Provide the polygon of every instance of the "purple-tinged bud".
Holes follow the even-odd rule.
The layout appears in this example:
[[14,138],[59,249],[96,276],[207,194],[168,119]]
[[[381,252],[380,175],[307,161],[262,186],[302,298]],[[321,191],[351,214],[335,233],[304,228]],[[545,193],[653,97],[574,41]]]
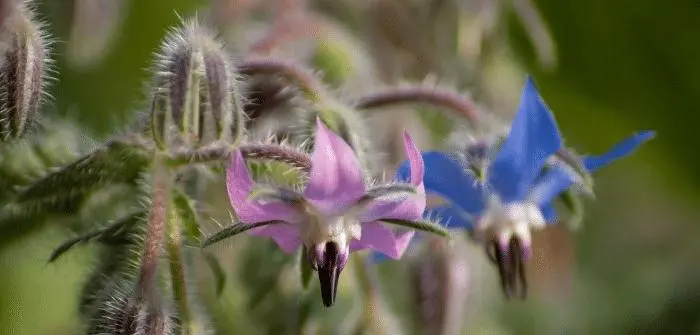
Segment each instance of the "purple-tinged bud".
[[214,37],[213,33],[193,21],[187,21],[180,27],[171,31],[163,42],[155,63],[152,93],[152,128],[154,139],[161,149],[178,148],[196,148],[215,142],[233,143],[241,134],[243,126],[242,107],[236,83],[234,68],[223,47]]
[[43,97],[47,65],[49,61],[48,52],[48,38],[42,30],[42,25],[35,19],[32,11],[27,2],[14,1],[5,5],[5,12],[0,28],[0,141],[5,141],[22,137],[30,127],[35,119]]
[[160,300],[152,300],[155,296],[146,299],[140,298],[135,290],[123,288],[124,282],[119,282],[125,278],[114,278],[116,282],[112,282],[103,290],[101,300],[95,303],[96,311],[92,316],[87,330],[87,334],[100,334],[167,335],[174,334],[177,327],[177,321],[168,308]]
[[458,239],[449,244],[443,239],[432,237],[423,245],[424,249],[416,253],[409,259],[411,279],[415,302],[416,326],[420,328],[419,332],[427,334],[462,334],[470,293],[470,269],[468,251],[466,240]]

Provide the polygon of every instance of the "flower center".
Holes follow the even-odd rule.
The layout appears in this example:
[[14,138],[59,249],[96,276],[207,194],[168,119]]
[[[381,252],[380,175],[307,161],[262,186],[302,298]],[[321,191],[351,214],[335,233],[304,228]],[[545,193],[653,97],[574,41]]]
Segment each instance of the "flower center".
[[477,223],[476,230],[477,235],[485,241],[487,254],[491,260],[498,268],[503,290],[508,299],[517,294],[524,298],[527,292],[527,285],[525,273],[525,264],[531,256],[531,230],[544,227],[545,221],[541,211],[536,204],[529,202],[523,202],[501,203],[499,199],[494,197],[489,200],[487,210]]
[[327,242],[335,242],[341,250],[349,249],[349,245],[352,239],[359,239],[361,236],[361,226],[359,221],[355,218],[343,215],[327,216],[314,214],[309,216],[309,220],[302,230],[301,234],[303,242],[307,247],[326,243]]
[[478,220],[476,227],[476,233],[486,240],[493,240],[497,242],[501,248],[506,248],[512,238],[519,239],[524,248],[529,249],[531,241],[531,230],[543,228],[546,223],[542,213],[536,204],[528,202],[515,202],[502,204],[497,198],[493,197],[489,199],[487,210]]
[[337,292],[337,288],[340,274],[347,263],[349,256],[351,239],[360,239],[361,229],[359,220],[347,215],[337,215],[333,216],[319,215],[319,211],[313,211],[312,215],[309,215],[309,220],[302,228],[302,236],[303,242],[308,251],[309,261],[313,269],[317,271],[321,288],[322,299],[325,306],[329,307],[334,304]]

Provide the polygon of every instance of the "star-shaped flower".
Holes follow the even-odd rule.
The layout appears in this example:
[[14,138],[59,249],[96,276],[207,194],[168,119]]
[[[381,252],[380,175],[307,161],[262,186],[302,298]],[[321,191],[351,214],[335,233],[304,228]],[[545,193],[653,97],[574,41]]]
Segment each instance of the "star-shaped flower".
[[318,272],[324,305],[330,306],[334,303],[339,275],[347,263],[350,252],[365,249],[371,249],[393,259],[401,258],[415,231],[409,230],[396,234],[384,222],[401,224],[420,221],[425,208],[425,195],[423,185],[423,162],[419,151],[408,134],[404,132],[404,144],[408,159],[408,183],[392,183],[368,189],[366,185],[363,170],[355,154],[348,144],[330,130],[318,118],[309,179],[303,192],[278,187],[255,184],[240,152],[233,153],[227,173],[227,187],[231,204],[241,222],[245,224],[269,223],[251,230],[251,234],[271,238],[284,252],[291,253],[304,245],[313,268]]
[[[522,285],[521,294],[525,294],[524,264],[531,255],[531,230],[541,228],[556,219],[553,203],[554,199],[580,179],[572,169],[561,161],[551,160],[552,156],[562,148],[562,138],[553,115],[540,96],[532,80],[528,77],[517,113],[507,136],[491,159],[485,159],[486,165],[482,175],[477,176],[472,161],[464,158],[475,156],[467,153],[426,152],[422,154],[426,168],[425,182],[426,191],[441,196],[450,203],[427,210],[425,215],[431,217],[439,216],[448,227],[469,229],[479,239],[486,242],[487,252],[492,260],[498,265],[503,287],[508,298],[515,293],[518,276]],[[653,137],[655,132],[648,131],[635,134],[601,156],[582,156],[583,166],[589,172],[593,172],[617,159],[630,154],[637,146]],[[406,175],[410,169],[405,161],[397,170],[398,177]],[[480,150],[484,154],[490,150]]]

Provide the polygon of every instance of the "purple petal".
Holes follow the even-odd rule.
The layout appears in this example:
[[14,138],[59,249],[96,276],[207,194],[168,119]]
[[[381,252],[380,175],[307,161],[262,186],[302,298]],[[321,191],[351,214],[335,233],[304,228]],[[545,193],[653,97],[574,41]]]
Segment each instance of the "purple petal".
[[273,224],[251,230],[251,235],[272,238],[275,242],[285,253],[290,254],[296,251],[300,247],[302,243],[298,229],[295,225],[287,223],[282,223],[278,224]]
[[417,220],[421,218],[426,206],[425,188],[423,184],[424,168],[423,160],[419,150],[408,133],[404,131],[403,136],[404,142],[404,146],[410,167],[410,183],[417,186],[417,194],[409,196],[404,199],[399,199],[392,201],[377,201],[372,203],[367,206],[365,211],[359,217],[360,222],[370,222],[382,219],[392,219]]
[[231,156],[227,172],[227,189],[230,202],[236,214],[241,222],[249,224],[267,221],[281,221],[293,223],[299,222],[304,219],[304,215],[296,208],[280,203],[273,203],[263,204],[255,200],[250,200],[249,195],[253,187],[253,182],[243,156],[237,149]]
[[642,131],[644,132],[637,133],[631,136],[619,143],[610,150],[604,154],[596,156],[588,156],[583,158],[585,168],[591,172],[594,172],[616,160],[624,157],[630,154],[639,146],[655,136],[655,131]]
[[406,250],[414,234],[413,230],[401,233],[397,237],[390,228],[378,222],[370,222],[362,225],[362,235],[360,240],[353,240],[351,244],[351,251],[356,251],[368,248],[378,252],[392,259],[400,259]]
[[408,132],[404,131],[403,134],[404,148],[410,167],[410,183],[416,186],[422,185],[424,176],[424,164],[422,156],[414,141],[412,139]]
[[559,150],[562,144],[562,140],[554,116],[542,100],[531,78],[528,77],[521,100],[521,104],[512,123],[511,129],[501,149],[493,161],[488,172],[489,183],[494,191],[498,193],[504,202],[508,202],[522,200],[526,195],[531,184],[539,174],[547,159]]
[[363,170],[352,148],[341,138],[326,127],[321,120],[317,117],[317,130],[315,136],[315,144],[312,156],[312,166],[309,176],[309,181],[304,192],[304,196],[322,207],[342,208],[351,204],[359,198],[364,195],[365,189],[363,174]]

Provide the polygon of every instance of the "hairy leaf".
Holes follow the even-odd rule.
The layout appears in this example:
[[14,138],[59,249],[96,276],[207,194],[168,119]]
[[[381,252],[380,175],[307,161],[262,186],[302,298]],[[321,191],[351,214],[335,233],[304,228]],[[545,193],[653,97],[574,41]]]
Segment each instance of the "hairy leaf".
[[271,224],[285,224],[278,221],[265,221],[252,224],[238,223],[233,224],[206,238],[201,247],[205,247],[218,242],[225,239],[236,235],[254,228],[262,227]]
[[585,209],[580,197],[575,193],[573,189],[568,189],[559,196],[565,206],[569,211],[570,215],[565,221],[567,227],[573,231],[579,230],[584,219],[584,214]]
[[172,201],[183,227],[184,234],[187,239],[186,243],[201,244],[203,235],[200,229],[199,218],[193,203],[184,192],[176,188],[173,193]]
[[150,151],[141,145],[124,141],[113,141],[103,147],[60,169],[39,180],[19,193],[16,201],[21,203],[35,201],[39,202],[54,199],[58,199],[75,194],[80,194],[106,185],[118,183],[132,183],[150,162],[151,158]]
[[66,241],[54,250],[49,258],[49,262],[53,262],[77,244],[85,244],[93,240],[96,240],[106,244],[117,245],[125,243],[128,239],[125,235],[129,232],[130,228],[137,222],[136,218],[142,217],[144,215],[143,211],[123,219],[115,221],[106,227]]
[[402,226],[408,228],[415,230],[422,231],[434,234],[445,237],[450,237],[451,235],[449,231],[438,224],[430,221],[424,220],[413,221],[397,219],[381,219],[381,221],[390,224]]

